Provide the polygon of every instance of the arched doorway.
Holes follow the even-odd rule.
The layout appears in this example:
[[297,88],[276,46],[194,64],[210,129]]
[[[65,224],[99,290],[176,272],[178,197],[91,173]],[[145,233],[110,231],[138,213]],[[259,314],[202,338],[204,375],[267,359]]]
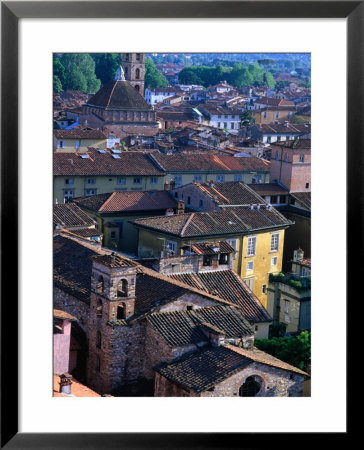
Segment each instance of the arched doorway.
[[262,388],[263,382],[263,381],[259,376],[249,376],[241,386],[239,389],[239,396],[244,397],[254,397],[258,395]]

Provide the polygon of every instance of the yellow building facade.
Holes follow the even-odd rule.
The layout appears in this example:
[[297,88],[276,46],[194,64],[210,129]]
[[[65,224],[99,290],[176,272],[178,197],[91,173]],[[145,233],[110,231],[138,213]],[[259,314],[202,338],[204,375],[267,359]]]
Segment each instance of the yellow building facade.
[[184,250],[194,243],[205,242],[226,241],[237,251],[233,257],[233,268],[240,276],[250,288],[258,298],[265,308],[267,306],[267,300],[269,276],[270,272],[274,274],[281,272],[282,268],[282,260],[284,241],[284,228],[243,235],[243,234],[230,235],[224,234],[209,236],[203,239],[199,238],[192,238],[186,239],[169,236],[167,234],[154,231],[149,231],[141,228],[139,229],[138,250],[138,256],[145,258],[159,258],[166,248],[174,249],[176,255],[180,256],[183,255]]

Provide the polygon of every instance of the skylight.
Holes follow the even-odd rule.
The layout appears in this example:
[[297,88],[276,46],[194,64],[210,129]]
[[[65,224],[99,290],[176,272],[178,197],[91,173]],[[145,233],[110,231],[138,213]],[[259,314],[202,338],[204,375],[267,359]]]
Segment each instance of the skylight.
[[89,155],[87,154],[82,154],[79,156],[83,159],[89,159]]

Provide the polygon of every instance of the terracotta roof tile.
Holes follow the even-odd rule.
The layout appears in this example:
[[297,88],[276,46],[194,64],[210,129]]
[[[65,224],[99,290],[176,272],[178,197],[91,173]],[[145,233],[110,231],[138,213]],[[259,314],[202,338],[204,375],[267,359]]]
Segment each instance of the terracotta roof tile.
[[73,128],[68,130],[64,129],[54,130],[53,135],[58,139],[96,139],[103,140],[107,139],[106,135],[100,130],[88,130]]
[[259,209],[250,209],[250,207],[241,206],[239,207],[229,207],[218,211],[187,213],[171,216],[161,216],[132,220],[134,221],[130,221],[138,227],[157,231],[176,236],[181,238],[186,237],[197,237],[223,234],[250,233],[261,230],[288,226],[292,223],[274,208],[267,209],[262,207]]
[[79,320],[75,317],[62,310],[54,309],[53,310],[53,317],[58,319],[74,321],[75,321]]
[[89,216],[76,204],[69,203],[67,204],[53,204],[53,222],[54,226],[59,225],[65,227],[78,227],[82,226],[86,227],[95,225],[95,221]]
[[239,309],[231,306],[215,306],[213,307],[198,308],[192,311],[177,311],[152,314],[148,316],[147,320],[158,332],[171,347],[176,347],[209,342],[209,340],[202,330],[202,325],[206,324],[224,333],[227,339],[253,335],[253,330],[249,324],[244,318]]
[[72,200],[73,202],[92,211],[103,212],[117,212],[140,211],[165,210],[177,207],[177,203],[167,191],[132,191],[128,192],[116,192],[91,196],[81,197]]
[[265,201],[248,185],[242,182],[221,182],[217,183],[194,183],[199,190],[222,205],[240,205],[261,204],[265,204]]
[[98,91],[98,92],[87,101],[87,105],[101,107],[110,110],[121,110],[125,109],[136,110],[152,110],[152,107],[147,103],[143,97],[128,81],[112,80]]
[[188,155],[181,153],[170,155],[156,153],[150,156],[157,161],[161,168],[170,173],[179,172],[203,171],[213,173],[239,172],[255,170],[269,171],[269,163],[256,157],[244,158],[235,157],[227,155],[212,155],[208,154]]
[[245,318],[251,323],[270,322],[272,319],[257,297],[255,295],[237,274],[231,270],[216,270],[207,272],[172,274],[168,277],[179,280],[189,285],[194,286],[211,293],[240,307]]
[[123,152],[117,155],[121,158],[114,159],[112,152],[107,150],[101,153],[96,148],[89,148],[87,152],[82,154],[88,155],[88,158],[82,158],[79,152],[68,153],[56,152],[53,156],[53,173],[55,176],[60,175],[66,176],[89,175],[112,175],[116,176],[131,175],[147,175],[164,176],[164,171],[157,166],[148,155],[141,152]]

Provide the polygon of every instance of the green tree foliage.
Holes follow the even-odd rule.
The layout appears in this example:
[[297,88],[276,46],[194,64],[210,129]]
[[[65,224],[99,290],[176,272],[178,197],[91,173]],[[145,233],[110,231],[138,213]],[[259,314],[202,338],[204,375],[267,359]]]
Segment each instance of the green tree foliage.
[[53,90],[55,93],[59,93],[63,91],[62,86],[62,84],[58,76],[56,75],[54,75],[53,78]]
[[259,349],[268,353],[302,370],[306,371],[307,369],[309,359],[311,355],[311,333],[307,331],[303,331],[298,335],[294,337],[289,336],[281,337],[275,337],[271,339],[255,339],[255,346]]
[[297,124],[302,124],[309,123],[309,120],[305,119],[304,117],[299,115],[300,114],[295,114],[297,115],[293,115],[290,120],[290,123]]
[[100,89],[101,84],[100,80],[96,78],[95,71],[95,62],[89,54],[69,54],[65,53],[60,57],[55,55],[54,62],[54,75],[57,76],[61,86],[59,85],[58,80],[54,88],[60,88],[64,90],[79,90],[83,92],[92,94]]
[[145,67],[146,70],[145,75],[145,86],[148,87],[167,87],[169,84],[167,80],[162,73],[162,72],[157,69],[152,59],[150,58],[146,58],[146,62]]
[[241,122],[241,126],[244,127],[252,125],[253,121],[252,120],[252,115],[250,111],[248,110],[247,110],[243,112],[240,117]]
[[235,63],[232,67],[224,66],[219,63],[215,67],[205,66],[195,66],[185,67],[179,74],[179,82],[185,84],[200,84],[206,87],[216,84],[224,80],[239,88],[244,86],[253,84],[258,86],[262,85],[266,85],[269,87],[274,87],[275,83],[272,74],[264,69],[257,63],[245,65],[240,63]]
[[261,59],[257,61],[259,65],[267,66],[276,64],[276,61],[272,59]]
[[95,63],[95,73],[97,78],[100,79],[102,84],[105,85],[110,81],[114,79],[116,71],[120,66],[122,61],[122,57],[120,53],[96,53],[91,55]]

